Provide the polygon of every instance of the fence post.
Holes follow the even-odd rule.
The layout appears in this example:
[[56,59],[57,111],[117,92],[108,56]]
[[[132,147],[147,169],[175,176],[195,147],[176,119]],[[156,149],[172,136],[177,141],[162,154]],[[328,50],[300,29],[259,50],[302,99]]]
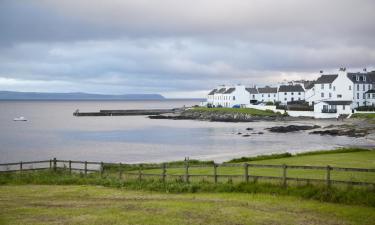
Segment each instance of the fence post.
[[69,160],[69,174],[73,173],[72,172],[72,168],[71,164],[72,164],[71,160]]
[[143,181],[142,180],[142,164],[140,164],[139,166],[139,170],[138,173],[139,171],[138,176],[139,182]]
[[21,160],[20,165],[20,173],[24,172],[23,171],[23,162]]
[[218,165],[215,163],[213,164],[214,168],[214,182],[216,185],[218,181],[217,170]]
[[185,158],[185,182],[188,183],[189,183],[189,158]]
[[327,164],[326,171],[326,183],[327,187],[330,187],[331,186],[331,182],[330,175],[331,167],[328,165]]
[[119,163],[119,179],[121,180],[123,176],[123,175],[122,172],[123,174],[122,167],[122,163]]
[[248,163],[245,163],[244,166],[244,174],[245,182],[248,183],[249,181],[249,167]]
[[163,163],[162,170],[163,168],[162,173],[162,179],[164,183],[166,180],[166,163]]
[[87,161],[85,161],[84,164],[84,172],[86,176],[87,174]]
[[286,187],[287,185],[287,165],[284,164],[282,168],[283,168],[283,186]]
[[57,160],[55,157],[53,160],[53,168],[56,173],[57,167]]
[[104,164],[102,161],[100,164],[100,173],[101,179],[103,177],[104,169]]
[[52,169],[52,160],[50,158],[49,163],[49,168]]

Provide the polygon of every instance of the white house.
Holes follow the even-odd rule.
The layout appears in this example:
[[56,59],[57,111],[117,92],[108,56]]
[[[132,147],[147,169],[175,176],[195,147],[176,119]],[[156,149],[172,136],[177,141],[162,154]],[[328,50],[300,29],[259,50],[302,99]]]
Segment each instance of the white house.
[[258,102],[276,102],[278,100],[277,96],[278,88],[276,87],[264,86],[266,87],[258,88],[258,93],[257,98]]
[[215,89],[214,89],[208,94],[207,99],[207,103],[210,104],[215,107],[225,107],[230,108],[234,106],[235,105],[242,105],[249,104],[250,95],[245,86],[241,85],[231,86],[226,86],[222,85]]
[[305,99],[305,91],[301,85],[297,84],[298,85],[280,85],[279,89],[278,90],[278,101],[284,104],[286,104],[289,102],[301,101]]
[[[327,114],[332,114],[339,115],[343,114],[347,115],[353,112],[352,111],[351,107],[352,101],[337,101],[339,100],[332,101],[326,100],[328,101],[323,101],[319,102],[314,105],[314,113],[318,114],[316,115]],[[327,118],[329,117],[328,115]]]
[[368,90],[365,94],[366,94],[366,104],[367,106],[371,106],[374,107],[375,105],[375,89],[370,89],[372,90]]
[[247,103],[254,104],[252,103],[257,103],[258,101],[258,95],[259,93],[257,88],[255,87],[251,88],[246,88],[246,90],[249,94],[249,102]]
[[353,104],[353,108],[356,108],[360,106],[364,106],[368,105],[367,101],[366,100],[366,92],[374,88],[375,86],[375,71],[371,71],[373,72],[365,73],[349,73],[347,74],[348,78],[352,81],[353,85],[353,97],[354,95]]

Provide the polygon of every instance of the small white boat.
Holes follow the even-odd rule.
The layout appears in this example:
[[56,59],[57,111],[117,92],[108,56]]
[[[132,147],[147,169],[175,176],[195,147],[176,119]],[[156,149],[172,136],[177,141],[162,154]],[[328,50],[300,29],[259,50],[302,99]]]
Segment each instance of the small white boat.
[[27,119],[25,117],[21,116],[22,117],[17,117],[12,120],[14,121],[27,121]]

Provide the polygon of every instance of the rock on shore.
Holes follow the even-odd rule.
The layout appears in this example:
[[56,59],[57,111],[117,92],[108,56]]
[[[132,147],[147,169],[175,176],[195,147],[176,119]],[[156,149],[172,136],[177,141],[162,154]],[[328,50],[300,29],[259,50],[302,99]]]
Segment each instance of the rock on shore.
[[167,114],[161,115],[149,116],[150,119],[163,119],[186,120],[200,120],[207,121],[230,122],[243,122],[264,121],[269,121],[282,120],[284,117],[277,115],[272,116],[258,115],[253,115],[241,113],[214,112],[204,111],[187,110],[179,114]]
[[320,128],[320,126],[314,125],[315,126],[301,125],[302,126],[296,125],[291,125],[287,126],[277,126],[265,129],[267,130],[271,131],[269,132],[282,133],[294,132],[298,131],[309,130]]

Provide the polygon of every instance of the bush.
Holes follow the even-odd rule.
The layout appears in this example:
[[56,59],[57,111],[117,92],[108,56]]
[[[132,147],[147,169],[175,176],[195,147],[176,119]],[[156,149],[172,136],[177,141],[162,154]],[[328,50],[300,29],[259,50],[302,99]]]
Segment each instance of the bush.
[[274,103],[270,101],[268,102],[266,102],[266,106],[270,106],[274,105]]
[[361,107],[357,107],[356,110],[359,111],[375,111],[375,107],[373,106],[359,106]]

